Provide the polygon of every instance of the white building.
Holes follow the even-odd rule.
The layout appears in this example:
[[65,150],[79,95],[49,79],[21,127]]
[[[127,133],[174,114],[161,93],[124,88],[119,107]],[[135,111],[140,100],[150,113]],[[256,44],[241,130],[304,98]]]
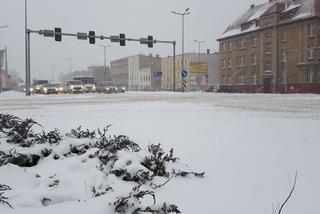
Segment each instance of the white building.
[[151,91],[160,90],[160,87],[161,77],[155,77],[157,76],[153,74],[161,71],[161,59],[157,54],[156,58],[151,55],[147,56],[146,55],[145,55],[140,54],[128,57],[128,64],[129,86],[129,90],[134,91]]

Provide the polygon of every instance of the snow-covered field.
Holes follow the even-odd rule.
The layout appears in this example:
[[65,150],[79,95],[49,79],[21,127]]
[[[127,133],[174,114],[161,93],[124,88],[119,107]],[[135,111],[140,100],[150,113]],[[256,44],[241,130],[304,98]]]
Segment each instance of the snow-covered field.
[[[180,157],[180,162],[185,163],[194,171],[206,173],[204,178],[189,177],[172,179],[167,185],[156,191],[157,202],[171,202],[177,205],[182,213],[191,214],[201,213],[206,214],[223,214],[238,213],[255,214],[260,213],[265,214],[272,213],[272,209],[284,201],[290,190],[296,170],[298,174],[296,188],[292,197],[284,209],[282,214],[320,213],[320,167],[320,143],[319,139],[320,117],[320,95],[274,95],[187,93],[129,93],[112,95],[96,94],[47,96],[39,95],[28,97],[21,93],[7,92],[0,95],[0,113],[8,113],[23,118],[32,118],[41,124],[47,132],[57,128],[64,134],[81,125],[85,128],[92,129],[102,128],[109,124],[113,124],[108,134],[127,135],[144,149],[147,149],[148,145],[161,143],[167,152],[173,147],[176,156]],[[41,160],[37,166],[30,168],[20,168],[11,164],[0,167],[0,184],[8,184],[13,190],[5,193],[14,209],[0,203],[0,214],[31,213],[35,214],[46,213],[82,213],[99,214],[112,213],[109,203],[113,203],[112,197],[117,193],[129,193],[134,185],[123,184],[112,177],[105,178],[96,168],[99,162],[91,161],[83,162],[83,156],[56,161],[50,158]],[[100,197],[91,197],[89,185],[116,185],[116,192],[108,193]],[[55,203],[44,208],[41,203],[43,197],[52,198]],[[0,151],[8,150],[8,144],[0,138]],[[48,187],[56,178],[61,182],[54,188]],[[36,173],[42,177],[36,178]]]

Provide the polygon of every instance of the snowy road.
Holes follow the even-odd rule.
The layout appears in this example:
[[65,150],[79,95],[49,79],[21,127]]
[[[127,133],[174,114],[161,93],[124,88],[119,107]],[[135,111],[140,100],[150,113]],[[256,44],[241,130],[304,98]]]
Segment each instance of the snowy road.
[[[125,134],[143,146],[160,142],[168,149],[173,147],[177,155],[195,169],[206,172],[206,177],[201,180],[189,180],[179,179],[168,183],[166,187],[158,193],[159,199],[175,202],[184,213],[189,214],[202,213],[206,214],[257,213],[272,213],[272,206],[283,201],[288,194],[295,171],[299,171],[297,186],[292,198],[284,209],[283,214],[320,213],[319,195],[320,187],[320,149],[319,138],[320,116],[320,95],[252,95],[244,94],[160,93],[129,93],[112,95],[96,94],[45,96],[40,95],[28,97],[18,93],[10,92],[0,95],[0,112],[13,114],[23,118],[30,117],[43,124],[47,131],[58,127],[64,133],[80,125],[91,129],[100,128],[108,124],[114,124],[110,133]],[[94,201],[79,206],[69,203],[38,209],[21,207],[14,210],[3,208],[0,204],[0,213],[67,213],[68,207],[74,213],[105,213],[102,205],[96,206]],[[93,206],[96,210],[92,211]]]

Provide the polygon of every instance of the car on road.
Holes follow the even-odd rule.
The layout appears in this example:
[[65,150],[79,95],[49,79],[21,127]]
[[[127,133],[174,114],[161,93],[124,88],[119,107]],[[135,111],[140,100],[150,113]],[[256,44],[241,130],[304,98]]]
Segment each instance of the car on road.
[[[105,94],[117,93],[119,92],[119,88],[116,86],[112,84],[108,83],[101,83],[97,85],[97,87],[96,91],[99,93],[107,93]],[[120,91],[123,92],[125,91]]]
[[78,80],[71,80],[67,82],[65,90],[65,93],[70,93],[74,94],[79,93],[84,93],[84,87],[82,81]]
[[92,93],[96,92],[96,84],[94,78],[95,77],[89,76],[76,76],[72,78],[74,79],[72,80],[78,80],[82,82],[84,87],[83,90],[85,93],[94,92]]
[[33,93],[40,93],[42,92],[42,88],[44,85],[49,83],[48,80],[34,80],[33,85]]
[[218,93],[237,93],[238,91],[231,86],[227,85],[218,85],[217,87],[216,85],[215,92]]
[[61,84],[59,83],[48,83],[50,84],[45,84],[41,89],[41,94],[58,94],[59,92],[60,87],[61,89]]

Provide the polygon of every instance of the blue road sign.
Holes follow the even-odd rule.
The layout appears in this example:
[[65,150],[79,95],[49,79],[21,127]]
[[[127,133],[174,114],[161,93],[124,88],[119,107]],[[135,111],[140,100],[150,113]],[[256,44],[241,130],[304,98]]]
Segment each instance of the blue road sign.
[[182,78],[183,76],[184,78],[188,76],[188,72],[184,70],[183,70],[181,74],[182,74]]
[[158,72],[154,72],[154,77],[157,78],[158,76],[158,78],[162,77],[162,72],[160,71],[156,71]]
[[209,75],[207,74],[205,74],[205,78],[208,79]]

